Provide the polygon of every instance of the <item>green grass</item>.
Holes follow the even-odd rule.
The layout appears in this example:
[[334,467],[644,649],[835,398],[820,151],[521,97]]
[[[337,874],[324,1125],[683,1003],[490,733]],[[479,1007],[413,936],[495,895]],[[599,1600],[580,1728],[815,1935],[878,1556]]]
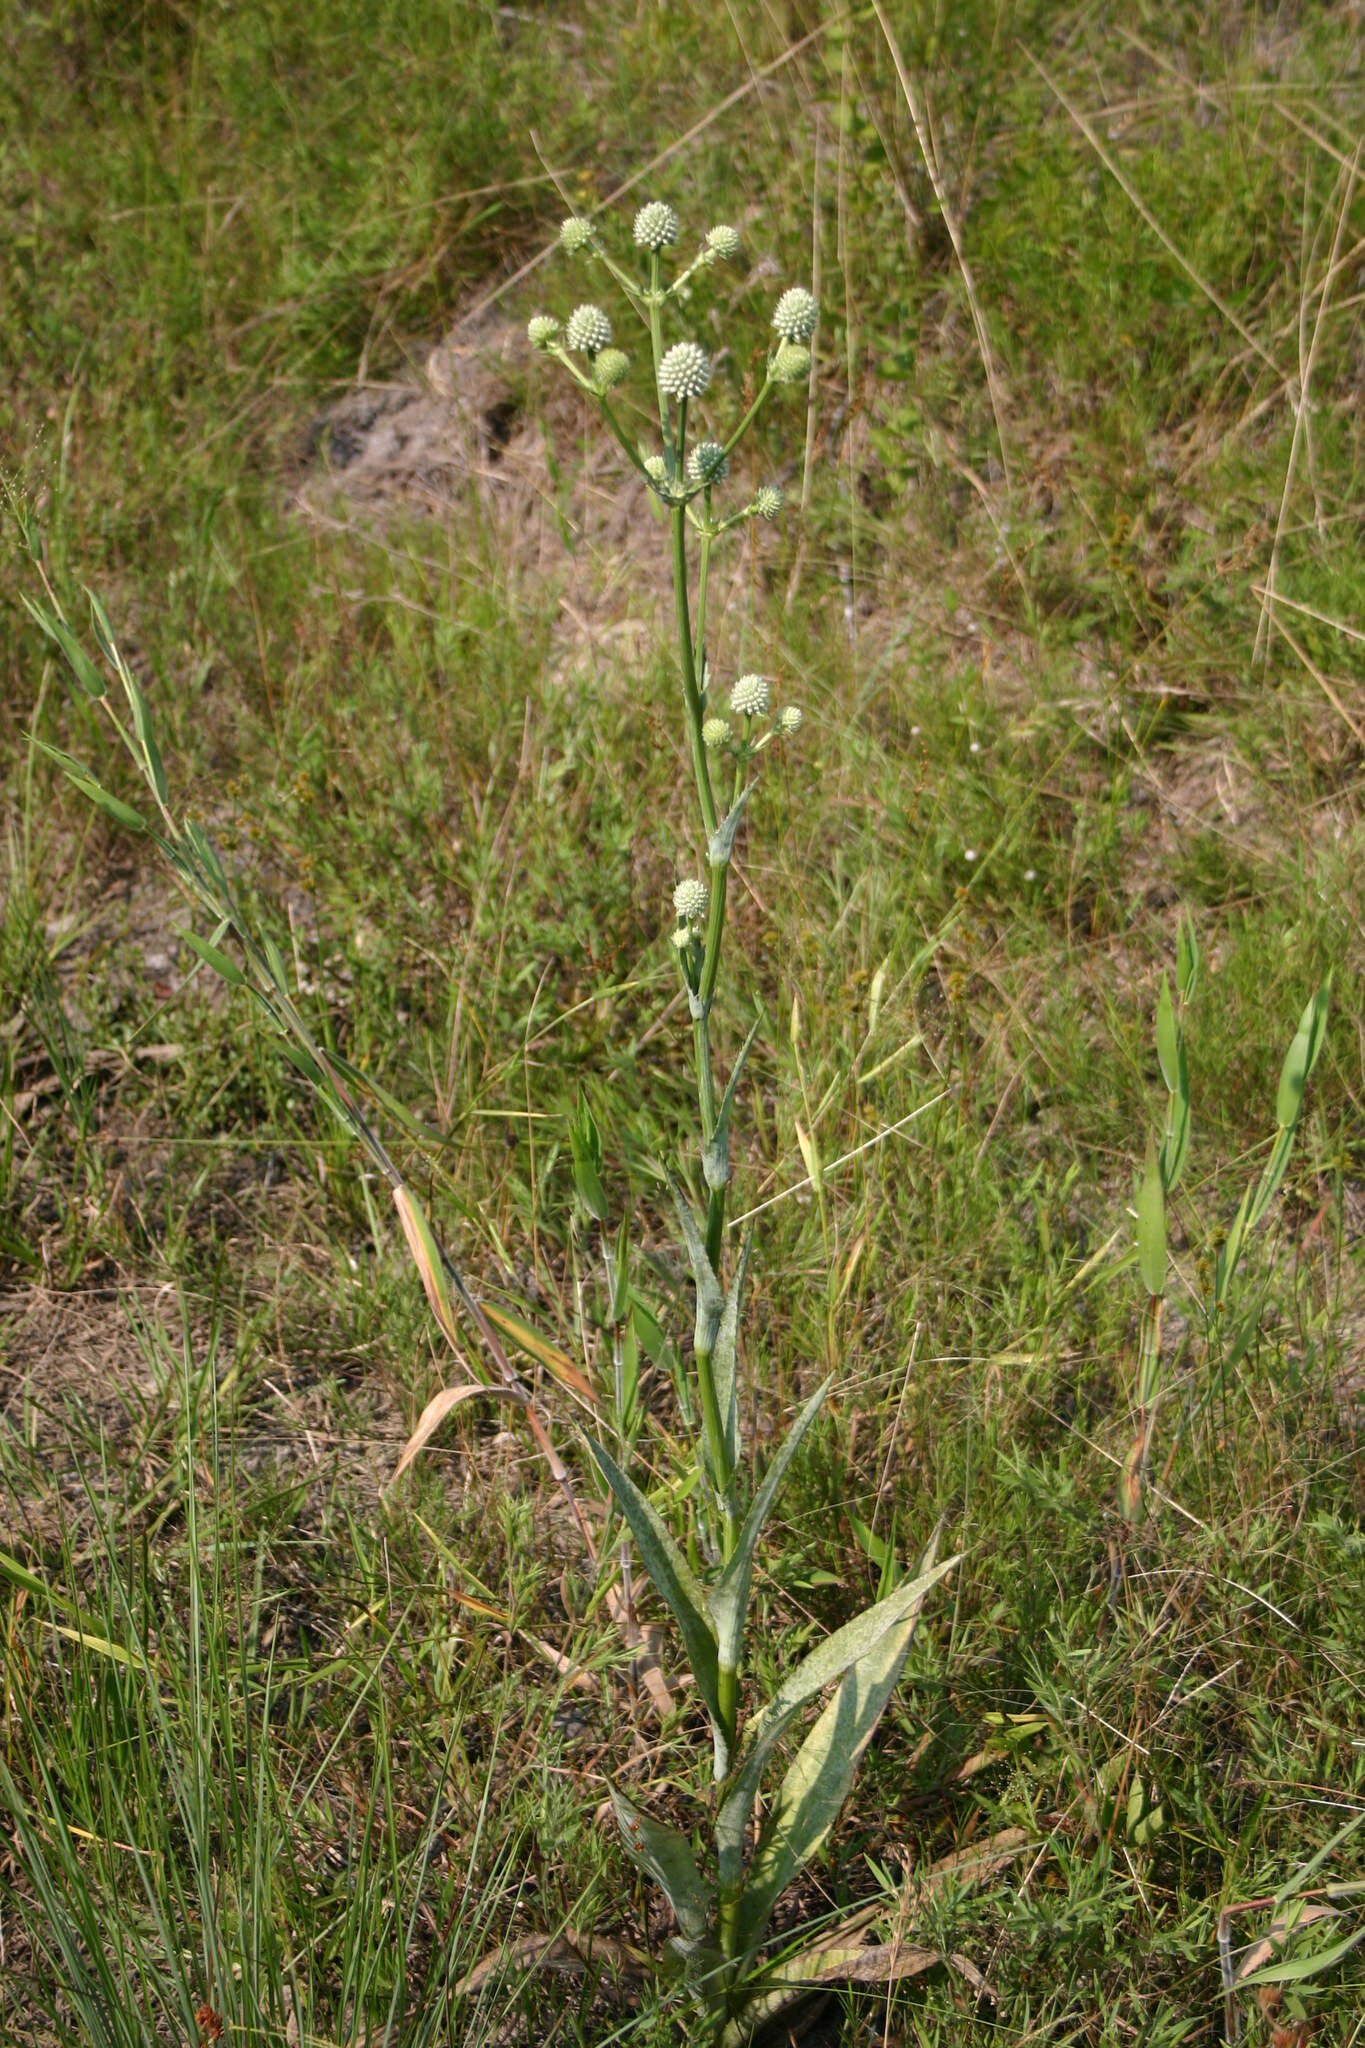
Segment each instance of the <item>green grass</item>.
[[[854,1518],[911,1553],[941,1515],[967,1561],[926,1615],[896,1707],[798,1919],[888,1890],[890,1931],[984,1971],[994,2004],[947,1966],[829,2008],[826,2037],[914,2043],[1221,2041],[1220,1910],[1274,1895],[1365,1803],[1362,1483],[1361,647],[1301,610],[1257,651],[1266,573],[1296,606],[1361,625],[1358,257],[1332,282],[1293,470],[1294,405],[1364,111],[1347,13],[1093,9],[974,4],[887,11],[932,121],[1003,393],[1004,459],[964,287],[875,18],[816,38],[643,185],[697,224],[731,218],[796,281],[820,249],[821,369],[807,510],[762,539],[721,633],[725,657],[778,672],[807,725],[753,808],[737,897],[737,991],[769,1015],[736,1118],[740,1210],[803,1180],[797,1122],[840,1167],[760,1217],[748,1440],[764,1445],[829,1363],[841,1387],[798,1470],[761,1590],[774,1660],[876,1590]],[[0,609],[4,918],[0,949],[0,1545],[49,1587],[0,1597],[0,2036],[21,2043],[195,2041],[210,2006],[233,2043],[667,2039],[668,2002],[600,1975],[529,1974],[511,1945],[570,1928],[648,1948],[667,1931],[598,1818],[628,1710],[639,1733],[628,1779],[662,1800],[691,1738],[651,1720],[529,1442],[491,1409],[450,1427],[394,1496],[379,1491],[422,1404],[448,1374],[387,1203],[246,1009],[193,966],[170,885],[30,748],[31,732],[132,788],[18,601],[37,576],[9,543]],[[687,1093],[662,931],[682,831],[668,660],[646,653],[659,593],[614,585],[560,440],[548,564],[485,501],[326,528],[292,506],[314,422],[356,377],[401,381],[450,323],[545,246],[563,209],[543,165],[594,204],[819,21],[802,9],[108,8],[50,1],[0,28],[0,450],[72,616],[98,590],[152,699],[176,797],[207,822],[337,1046],[440,1135],[405,1159],[468,1272],[573,1351],[602,1344],[595,1246],[573,1219],[566,1120],[580,1088],[616,1121],[608,1182],[641,1195]],[[1195,1143],[1172,1217],[1173,1287],[1153,1517],[1132,1533],[1114,1505],[1132,1430],[1139,1291],[1126,1206],[1163,1103],[1152,1017],[1185,908],[1207,959],[1188,1029]],[[1302,1008],[1330,969],[1333,1011],[1282,1196],[1246,1256],[1241,1356],[1179,1335],[1272,1130],[1279,1065]],[[987,1882],[890,1895],[910,1871],[1013,1827],[1028,1847]],[[1288,1991],[1329,2040],[1359,2038],[1361,1952]],[[663,1207],[646,1211],[649,1284],[670,1333],[691,1321]],[[506,298],[516,317],[582,296],[557,258]],[[1029,60],[1039,59],[1180,255],[1163,246]],[[776,278],[738,288],[734,329],[757,332]],[[1305,1886],[1362,1878],[1359,1832]],[[456,2002],[461,1975],[504,1947],[510,1969]],[[765,449],[798,499],[804,472],[776,427]],[[1269,2043],[1273,2018],[1243,1991],[1241,2039]],[[523,417],[551,408],[549,380],[526,366]],[[1360,241],[1365,199],[1352,189],[1338,247]],[[588,1673],[569,1686],[538,1643]],[[1236,1916],[1239,1947],[1274,1914]]]

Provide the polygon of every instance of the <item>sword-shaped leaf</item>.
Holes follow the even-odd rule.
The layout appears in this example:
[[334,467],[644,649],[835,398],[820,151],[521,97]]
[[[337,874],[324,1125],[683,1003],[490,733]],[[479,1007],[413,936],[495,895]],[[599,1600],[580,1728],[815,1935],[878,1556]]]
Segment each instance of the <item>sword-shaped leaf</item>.
[[1164,1293],[1167,1257],[1167,1240],[1164,1192],[1159,1158],[1154,1146],[1149,1142],[1146,1164],[1136,1198],[1136,1238],[1139,1268],[1144,1286],[1149,1296],[1158,1297]]
[[677,1620],[697,1686],[711,1716],[718,1750],[721,1746],[716,1641],[705,1611],[705,1594],[657,1511],[606,1449],[590,1437],[589,1446],[629,1526],[649,1576]]
[[736,836],[751,791],[747,787],[742,790],[728,814],[717,826],[708,843],[708,860],[712,870],[724,868],[730,861]]
[[725,1438],[729,1470],[737,1469],[740,1452],[737,1389],[737,1343],[752,1236],[751,1228],[745,1234],[716,1335],[712,1366],[717,1405]]
[[807,1402],[772,1461],[753,1498],[731,1558],[723,1574],[709,1595],[709,1607],[716,1634],[721,1669],[738,1669],[751,1588],[754,1557],[758,1538],[800,1443],[826,1399],[834,1380],[831,1374]]
[[708,1189],[715,1191],[727,1186],[730,1176],[728,1145],[729,1122],[738,1085],[762,1021],[761,1013],[756,1019],[735,1061],[718,1110],[713,1135],[703,1148],[703,1175]]
[[899,1679],[918,1618],[917,1610],[886,1632],[872,1650],[849,1669],[790,1766],[766,1818],[748,1870],[737,1922],[742,1949],[750,1952],[760,1944],[775,1902],[828,1836],[849,1793],[857,1767]]
[[745,1730],[742,1761],[726,1793],[715,1824],[721,1893],[735,1893],[741,1880],[745,1832],[767,1760],[798,1711],[875,1648],[888,1631],[919,1613],[927,1593],[957,1565],[958,1555],[938,1564],[931,1563],[884,1598],[825,1639],[786,1679]]
[[67,625],[30,599],[26,594],[21,601],[44,633],[61,651],[82,693],[89,698],[97,700],[105,695],[106,683],[75,635]]
[[612,1806],[627,1852],[664,1892],[674,1913],[684,1941],[697,1944],[706,1940],[714,1896],[698,1870],[691,1845],[679,1831],[653,1820],[638,1809],[614,1784],[609,1787]]
[[42,740],[34,740],[38,749],[59,765],[72,784],[123,828],[140,834],[148,831],[147,822],[138,811],[107,791],[79,760]]
[[677,1212],[681,1231],[692,1268],[696,1287],[696,1308],[694,1342],[696,1351],[709,1357],[713,1353],[726,1299],[707,1253],[704,1241],[684,1192],[671,1174],[666,1174]]

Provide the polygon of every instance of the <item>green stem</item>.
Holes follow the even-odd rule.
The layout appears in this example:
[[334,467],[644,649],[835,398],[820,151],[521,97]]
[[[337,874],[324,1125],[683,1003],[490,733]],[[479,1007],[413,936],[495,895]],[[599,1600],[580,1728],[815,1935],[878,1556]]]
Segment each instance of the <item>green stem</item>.
[[750,407],[739,424],[724,444],[724,451],[727,456],[731,453],[747,431],[774,388],[771,377],[768,376]]

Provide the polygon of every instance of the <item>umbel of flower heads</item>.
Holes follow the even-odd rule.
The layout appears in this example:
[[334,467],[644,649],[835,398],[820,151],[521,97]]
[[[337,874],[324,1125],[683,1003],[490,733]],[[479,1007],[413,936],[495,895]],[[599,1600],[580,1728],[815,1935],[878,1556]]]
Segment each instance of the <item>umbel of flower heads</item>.
[[[673,1613],[710,1729],[712,1854],[703,1868],[689,1837],[651,1818],[614,1786],[612,1802],[629,1853],[665,1892],[678,1922],[670,1959],[689,1981],[705,2036],[736,2046],[788,1999],[795,1972],[788,1957],[776,1978],[762,1951],[776,1900],[824,1840],[848,1793],[858,1759],[898,1679],[924,1596],[954,1561],[936,1563],[932,1544],[917,1573],[806,1655],[765,1703],[741,1717],[743,1653],[757,1543],[792,1460],[831,1388],[828,1380],[808,1400],[757,1487],[751,1489],[739,1431],[739,1334],[751,1242],[746,1238],[729,1272],[722,1257],[730,1180],[729,1123],[757,1021],[720,1078],[715,1009],[725,940],[728,878],[757,760],[769,746],[800,732],[800,707],[774,704],[772,679],[754,670],[720,682],[706,654],[709,574],[713,546],[749,519],[776,520],[784,504],[780,485],[766,482],[728,506],[737,450],[771,399],[809,386],[819,309],[809,290],[793,285],[776,299],[764,368],[730,424],[722,424],[715,359],[683,324],[689,289],[702,273],[739,255],[740,234],[728,224],[709,228],[689,257],[676,257],[683,226],[671,205],[651,199],[633,217],[633,252],[616,255],[591,219],[572,216],[560,228],[562,250],[615,287],[642,331],[642,360],[633,363],[597,297],[583,297],[563,320],[539,313],[527,327],[533,347],[560,365],[596,406],[642,485],[666,508],[672,571],[681,724],[687,743],[702,873],[680,873],[673,891],[671,941],[691,1021],[699,1130],[700,1212],[677,1166],[664,1165],[694,1286],[695,1323],[690,1380],[679,1380],[679,1407],[692,1435],[693,1475],[673,1492],[691,1503],[682,1541],[629,1473],[645,1412],[638,1396],[639,1339],[633,1331],[629,1218],[622,1222],[609,1263],[617,1381],[609,1442],[591,1441],[592,1454],[658,1593]],[[606,1229],[601,1133],[583,1104],[571,1130],[576,1190],[585,1209]],[[808,1703],[832,1690],[832,1697],[772,1797],[755,1838],[756,1800],[774,1751]]]

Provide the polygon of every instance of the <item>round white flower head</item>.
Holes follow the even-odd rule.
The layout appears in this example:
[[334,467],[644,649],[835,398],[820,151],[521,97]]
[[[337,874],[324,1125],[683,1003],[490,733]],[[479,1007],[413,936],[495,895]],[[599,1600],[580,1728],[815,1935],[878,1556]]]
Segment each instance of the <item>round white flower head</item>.
[[569,253],[575,253],[591,245],[596,237],[596,228],[591,220],[581,217],[570,217],[563,221],[560,231],[560,244]]
[[609,347],[598,352],[594,361],[594,381],[599,391],[608,391],[621,384],[628,372],[629,359],[620,349]]
[[772,484],[760,485],[755,492],[752,504],[753,513],[767,520],[776,519],[781,512],[784,502],[784,493],[780,486]]
[[782,339],[790,342],[807,343],[813,335],[818,317],[818,304],[807,290],[797,287],[785,291],[779,300],[772,319],[772,327]]
[[710,256],[724,260],[733,260],[740,252],[741,238],[737,230],[730,225],[718,225],[708,230],[705,239],[705,250]]
[[673,902],[678,919],[684,923],[696,920],[705,915],[708,903],[708,889],[700,880],[689,878],[678,883],[673,892]]
[[567,322],[564,333],[564,344],[567,349],[595,355],[610,344],[612,336],[610,321],[605,313],[595,304],[585,303],[575,309]]
[[635,242],[641,249],[656,250],[677,242],[679,230],[679,217],[672,207],[663,202],[655,201],[642,206],[634,218],[633,232]]
[[671,943],[680,952],[686,949],[692,941],[692,933],[689,927],[685,926],[676,927],[671,936]]
[[715,715],[705,720],[702,726],[702,737],[704,745],[710,750],[715,750],[724,745],[729,738],[731,729],[728,720]]
[[809,374],[811,359],[810,350],[803,345],[782,340],[771,363],[771,374],[775,382],[782,384],[791,384],[803,381]]
[[721,481],[728,475],[729,465],[724,449],[717,443],[709,440],[697,443],[687,456],[687,472],[694,483],[710,486]]
[[674,345],[665,352],[659,366],[658,379],[659,387],[667,396],[683,401],[698,397],[707,390],[711,375],[710,361],[702,348],[693,342],[683,342]]
[[738,716],[753,717],[766,715],[770,705],[770,687],[767,677],[753,673],[746,673],[738,678],[732,689],[730,696],[731,709]]
[[794,736],[800,729],[803,723],[803,712],[799,707],[792,705],[782,707],[777,716],[777,726],[780,733],[787,736]]
[[643,467],[651,482],[662,489],[667,480],[667,466],[663,455],[656,454],[644,458]]
[[546,349],[552,345],[559,336],[561,329],[560,323],[556,318],[546,315],[536,315],[529,320],[527,330],[528,339],[536,349]]

